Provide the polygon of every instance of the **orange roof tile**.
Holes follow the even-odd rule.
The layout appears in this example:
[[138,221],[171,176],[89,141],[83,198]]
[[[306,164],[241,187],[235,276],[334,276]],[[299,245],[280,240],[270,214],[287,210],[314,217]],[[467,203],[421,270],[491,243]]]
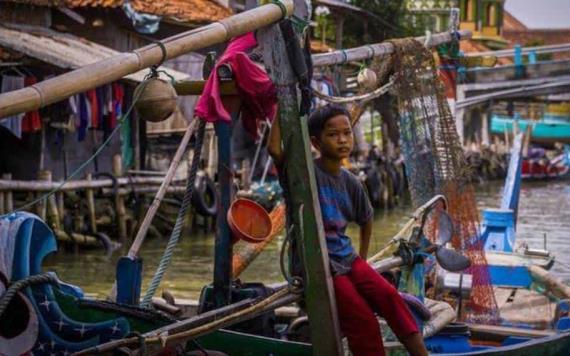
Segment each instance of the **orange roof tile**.
[[[135,10],[141,12],[166,17],[174,18],[183,22],[206,23],[216,21],[232,15],[232,10],[222,5],[214,0],[129,0]],[[125,0],[9,0],[9,1],[29,4],[41,6],[66,6],[72,8],[92,7],[115,8],[121,6]]]
[[524,25],[524,24],[511,14],[507,11],[504,11],[503,24],[503,31],[525,31],[529,29]]

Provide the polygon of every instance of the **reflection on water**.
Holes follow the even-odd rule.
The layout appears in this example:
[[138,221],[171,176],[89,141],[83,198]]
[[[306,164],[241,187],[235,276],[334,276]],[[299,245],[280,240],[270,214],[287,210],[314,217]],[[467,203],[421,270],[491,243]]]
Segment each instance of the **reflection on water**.
[[[570,181],[523,183],[520,201],[518,231],[519,240],[534,248],[543,248],[545,233],[547,237],[547,248],[555,254],[557,262],[553,268],[554,272],[566,280],[570,280],[570,205]],[[199,234],[185,235],[176,250],[171,265],[163,280],[162,287],[171,290],[177,297],[197,299],[202,286],[211,282],[213,275],[214,242],[212,236]],[[86,293],[102,297],[106,296],[114,280],[115,266],[120,253],[115,254],[111,260],[106,259],[103,252],[95,250],[75,254],[60,252],[47,258],[43,269],[56,271],[58,275],[63,281],[81,286]],[[279,249],[284,239],[280,237],[268,245],[266,249],[243,273],[240,278],[244,281],[259,281],[269,283],[282,281],[279,265]],[[411,207],[407,204],[389,212],[379,212],[375,215],[373,235],[370,248],[370,254],[380,249],[403,226],[411,212]],[[155,240],[147,240],[143,246],[144,276],[143,291],[150,279],[162,254],[166,241]],[[476,186],[479,208],[500,206],[501,182]],[[358,232],[357,227],[351,226],[348,231],[357,248]]]

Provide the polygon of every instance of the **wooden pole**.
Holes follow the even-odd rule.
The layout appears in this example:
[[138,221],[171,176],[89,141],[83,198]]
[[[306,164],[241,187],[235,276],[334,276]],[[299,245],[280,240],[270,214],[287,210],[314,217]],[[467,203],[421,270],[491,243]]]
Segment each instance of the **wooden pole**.
[[62,192],[58,192],[56,193],[57,203],[58,213],[62,220],[65,215],[64,198],[64,193]]
[[197,126],[198,120],[194,119],[188,126],[180,144],[173,158],[170,166],[165,177],[161,179],[162,183],[153,201],[149,207],[145,216],[140,226],[134,241],[129,250],[128,257],[132,258],[136,257],[145,238],[152,221],[157,211],[169,185],[173,179],[177,168],[184,153],[191,137],[194,131]]
[[[125,243],[127,238],[127,223],[126,210],[124,196],[117,194],[115,197],[115,206],[117,218],[118,228],[118,233],[121,243]],[[118,154],[113,156],[112,165],[112,172],[116,177],[120,177],[123,173],[122,159],[120,155]]]
[[[86,191],[87,205],[88,205],[90,224],[90,229],[91,233],[97,233],[96,215],[95,208],[95,204],[94,193],[92,189],[88,188]],[[92,174],[88,173],[86,177],[87,180],[90,181],[92,180]]]
[[[67,98],[72,95],[118,80],[128,75],[161,62],[163,58],[161,47],[155,43],[132,51],[119,54],[25,88],[0,95],[0,118],[5,118],[15,114],[32,111]],[[279,0],[284,6],[285,13],[279,5],[272,3],[258,7],[196,29],[169,37],[161,41],[166,50],[166,60],[171,59],[190,52],[224,42],[234,37],[271,24],[292,13],[293,9],[293,0]]]
[[[0,191],[4,190],[19,191],[40,191],[47,192],[59,187],[62,182],[34,181],[15,180],[7,179],[0,179]],[[62,191],[87,189],[108,188],[113,187],[113,180],[109,179],[98,179],[96,180],[75,180],[67,182],[58,190]],[[164,176],[159,177],[137,177],[125,178],[117,177],[117,182],[119,186],[129,185],[144,186],[161,185],[164,180]],[[181,181],[181,179],[173,179],[173,181]]]
[[267,245],[271,243],[274,239],[282,230],[285,224],[285,204],[280,204],[271,211],[270,216],[272,223],[272,231],[269,237],[265,240],[259,243],[254,244],[248,243],[239,251],[234,253],[232,261],[232,274],[233,278],[237,278],[264,249]]
[[[47,207],[46,216],[52,227],[52,228],[59,229],[61,225],[60,216],[57,206],[56,199],[54,195],[50,195],[44,203]],[[52,181],[52,172],[48,170],[44,170],[44,176],[46,181]]]
[[[215,125],[215,129],[218,140],[218,187],[220,200],[216,223],[217,227],[216,231],[213,294],[216,307],[221,307],[231,302],[231,261],[233,252],[231,232],[227,220],[227,216],[233,197],[233,182],[231,144],[231,136],[232,128],[230,123],[219,121]],[[238,112],[232,112],[233,116]]]
[[263,47],[265,63],[277,88],[279,101],[278,115],[285,155],[284,170],[287,183],[285,191],[289,225],[294,227],[292,232],[296,238],[299,255],[305,263],[305,293],[304,293],[310,325],[314,355],[326,355],[331,356],[343,354],[335,299],[329,267],[328,255],[324,235],[322,216],[317,194],[317,189],[307,127],[306,118],[300,118],[295,75],[292,70],[281,30],[277,26],[261,30],[257,34]]
[[[343,50],[339,50],[322,54],[312,55],[314,67],[348,63],[354,61],[358,61],[386,55],[393,53],[394,47],[390,42],[374,44]],[[430,47],[434,47],[444,43],[448,43],[453,39],[452,34],[447,32],[432,35],[429,45]],[[458,32],[461,39],[467,39],[472,37],[472,33],[469,31],[463,30]],[[415,38],[420,42],[425,44],[425,36]]]
[[[41,219],[45,221],[46,220],[47,212],[47,199],[42,199],[44,200],[39,201],[36,207],[37,213],[37,214]],[[51,172],[50,172],[46,170],[43,170],[39,172],[38,176],[39,180],[48,182],[51,181]],[[36,198],[40,196],[42,194],[40,193],[36,194]]]

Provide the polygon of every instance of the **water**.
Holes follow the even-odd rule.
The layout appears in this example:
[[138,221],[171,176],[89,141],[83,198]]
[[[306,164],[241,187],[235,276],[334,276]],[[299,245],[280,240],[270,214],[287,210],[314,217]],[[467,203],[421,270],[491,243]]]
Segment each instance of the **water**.
[[[544,248],[544,233],[547,237],[547,248],[553,252],[557,261],[553,268],[554,273],[570,282],[570,210],[570,181],[554,181],[550,182],[523,182],[520,200],[518,230],[518,239],[533,248]],[[202,287],[212,281],[213,275],[214,247],[213,236],[199,233],[185,236],[176,249],[172,263],[163,280],[162,287],[172,291],[176,297],[197,299]],[[61,252],[48,257],[44,263],[44,270],[56,271],[58,275],[63,281],[81,286],[88,295],[104,298],[113,285],[116,262],[120,254],[116,253],[111,259],[107,259],[101,250],[91,250],[76,254]],[[283,281],[279,266],[279,249],[284,238],[280,237],[275,239],[241,275],[242,281],[258,281],[270,283]],[[387,241],[404,225],[411,213],[411,207],[406,204],[389,212],[379,212],[375,214],[373,234],[369,251],[370,255],[382,248]],[[161,257],[166,241],[154,239],[146,241],[143,247],[144,275],[143,292]],[[499,206],[502,187],[501,182],[483,184],[476,187],[479,208]],[[352,225],[348,231],[358,248],[358,228]]]

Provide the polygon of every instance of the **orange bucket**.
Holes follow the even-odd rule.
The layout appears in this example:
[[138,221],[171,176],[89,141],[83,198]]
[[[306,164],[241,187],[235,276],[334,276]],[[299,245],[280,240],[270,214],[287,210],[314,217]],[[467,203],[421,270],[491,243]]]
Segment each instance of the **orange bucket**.
[[232,242],[235,243],[241,239],[251,243],[260,243],[270,236],[272,229],[272,222],[268,213],[262,206],[251,200],[241,198],[234,201],[231,205],[227,215],[227,220],[232,233]]

